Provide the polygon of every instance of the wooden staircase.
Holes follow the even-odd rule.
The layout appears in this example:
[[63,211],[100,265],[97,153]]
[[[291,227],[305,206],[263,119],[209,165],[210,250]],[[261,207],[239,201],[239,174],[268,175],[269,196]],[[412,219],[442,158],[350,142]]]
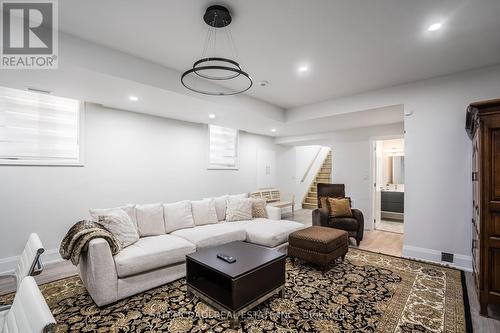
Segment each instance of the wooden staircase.
[[313,209],[317,208],[317,183],[331,183],[332,161],[331,154],[331,150],[326,157],[322,165],[309,189],[309,191],[306,196],[302,204],[302,208],[307,209]]

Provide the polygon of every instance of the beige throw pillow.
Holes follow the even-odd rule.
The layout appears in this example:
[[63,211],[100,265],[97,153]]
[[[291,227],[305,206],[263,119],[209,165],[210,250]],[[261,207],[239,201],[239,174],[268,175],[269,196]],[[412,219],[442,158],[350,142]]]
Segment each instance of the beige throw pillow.
[[252,203],[252,218],[268,218],[268,216],[266,208],[267,203],[265,199],[257,199],[253,198],[251,199]]
[[245,220],[252,220],[252,202],[250,198],[229,198],[227,202],[226,219],[229,222]]
[[128,204],[123,206],[111,208],[95,209],[90,209],[89,212],[92,218],[96,221],[98,220],[98,216],[102,215],[106,215],[113,212],[117,210],[122,210],[126,212],[129,216],[133,222],[137,230],[137,225],[136,214],[135,205],[131,204]]
[[352,212],[350,206],[350,202],[349,198],[328,198],[330,216],[333,217],[353,217]]
[[99,215],[97,222],[109,231],[116,239],[120,247],[120,250],[134,243],[139,240],[139,235],[132,220],[126,212],[122,210],[116,210],[104,215]]

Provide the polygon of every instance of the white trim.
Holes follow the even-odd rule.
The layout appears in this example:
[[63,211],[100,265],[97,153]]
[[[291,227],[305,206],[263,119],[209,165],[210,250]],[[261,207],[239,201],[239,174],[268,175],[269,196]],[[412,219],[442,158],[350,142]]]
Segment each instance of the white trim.
[[411,246],[405,245],[403,249],[402,257],[406,258],[426,261],[456,268],[466,271],[471,272],[472,270],[472,257],[470,256],[459,254],[454,254],[454,263],[450,263],[441,261],[441,251],[430,249]]
[[[15,271],[19,256],[11,256],[13,257],[0,258],[0,275],[5,273]],[[59,249],[55,248],[56,249],[50,249],[45,251],[41,256],[41,260],[44,265],[51,264],[63,261],[59,253]]]

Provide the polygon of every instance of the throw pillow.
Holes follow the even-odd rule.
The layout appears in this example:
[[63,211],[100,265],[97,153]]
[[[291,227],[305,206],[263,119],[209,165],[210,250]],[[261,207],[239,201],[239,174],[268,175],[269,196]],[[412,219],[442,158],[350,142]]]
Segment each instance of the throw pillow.
[[244,220],[252,220],[252,202],[250,198],[229,198],[227,202],[226,219],[227,222],[239,221]]
[[240,199],[249,198],[248,193],[243,193],[239,194],[229,195],[229,198],[232,199]]
[[164,219],[163,206],[161,202],[156,204],[150,204],[136,205],[136,214],[138,230],[140,236],[153,236],[165,234],[165,224]]
[[215,199],[204,199],[197,201],[191,201],[192,213],[195,225],[199,226],[200,225],[213,224],[218,223],[218,219],[215,202]]
[[106,215],[113,212],[117,210],[122,210],[126,212],[129,216],[133,222],[137,230],[137,222],[136,218],[135,205],[131,204],[128,204],[123,206],[113,208],[95,209],[90,209],[89,212],[92,218],[93,219],[97,221],[98,220],[98,216],[102,215]]
[[252,203],[252,218],[268,218],[266,207],[267,203],[265,199],[257,199],[253,198],[251,199]]
[[195,226],[192,213],[191,207],[191,203],[188,201],[181,201],[176,203],[164,204],[164,214],[165,228],[166,234],[176,230],[193,227]]
[[222,196],[221,196],[214,198],[216,211],[217,215],[218,221],[224,221],[226,217],[226,212],[228,195],[224,195]]
[[353,217],[352,212],[350,206],[350,202],[349,198],[328,198],[330,216],[333,217]]
[[118,209],[104,215],[99,215],[97,221],[101,225],[111,233],[116,239],[120,247],[120,250],[134,243],[139,240],[139,235],[132,221],[127,213],[123,210]]
[[318,208],[324,208],[322,207],[328,208],[328,197],[319,197],[318,206]]
[[[319,197],[318,206],[318,208],[322,208],[324,207],[330,210],[328,199],[330,197],[323,196],[325,197]],[[351,207],[351,199],[350,197],[346,197],[344,198],[349,200],[349,204]],[[341,197],[340,199],[342,199]]]

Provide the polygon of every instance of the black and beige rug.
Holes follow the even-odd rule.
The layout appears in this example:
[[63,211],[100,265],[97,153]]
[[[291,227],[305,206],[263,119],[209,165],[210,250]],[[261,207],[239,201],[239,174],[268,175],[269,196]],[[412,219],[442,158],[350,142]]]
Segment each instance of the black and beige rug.
[[[465,333],[470,330],[470,315],[464,289],[462,272],[454,269],[354,249],[350,249],[345,261],[337,261],[326,274],[303,263],[287,262],[287,277],[285,298],[274,297],[248,313],[242,321],[239,332],[430,332]],[[228,319],[195,298],[187,297],[184,279],[148,291],[103,308],[98,308],[87,293],[79,278],[75,276],[40,286],[58,323],[58,332],[231,332]],[[1,303],[10,301],[8,296],[0,299]]]

